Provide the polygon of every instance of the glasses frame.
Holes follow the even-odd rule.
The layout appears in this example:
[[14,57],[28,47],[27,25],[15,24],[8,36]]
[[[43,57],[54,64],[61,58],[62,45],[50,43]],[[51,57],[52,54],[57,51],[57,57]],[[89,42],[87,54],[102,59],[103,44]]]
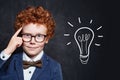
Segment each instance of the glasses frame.
[[[31,41],[33,37],[35,41],[39,43],[43,42],[47,36],[47,35],[42,34],[38,34],[34,35],[27,33],[22,33],[21,36],[24,42],[31,42]],[[37,40],[37,36],[39,35],[44,36],[44,39],[40,41]],[[26,41],[23,36],[24,35],[30,35],[30,40]]]

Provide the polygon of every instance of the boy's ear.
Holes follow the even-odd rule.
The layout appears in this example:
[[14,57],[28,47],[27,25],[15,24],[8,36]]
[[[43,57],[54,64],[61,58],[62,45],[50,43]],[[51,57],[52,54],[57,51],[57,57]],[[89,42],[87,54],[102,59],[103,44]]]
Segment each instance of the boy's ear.
[[49,41],[49,39],[47,37],[45,43],[47,44]]
[[47,44],[48,42],[49,41],[44,42]]

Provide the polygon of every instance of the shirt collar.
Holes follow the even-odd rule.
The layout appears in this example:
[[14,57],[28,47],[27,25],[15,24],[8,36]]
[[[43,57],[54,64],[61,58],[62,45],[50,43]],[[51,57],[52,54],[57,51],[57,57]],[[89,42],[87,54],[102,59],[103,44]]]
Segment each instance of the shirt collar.
[[44,51],[41,51],[36,57],[32,59],[28,56],[27,56],[25,52],[23,52],[23,60],[28,61],[36,61],[41,59],[44,53]]

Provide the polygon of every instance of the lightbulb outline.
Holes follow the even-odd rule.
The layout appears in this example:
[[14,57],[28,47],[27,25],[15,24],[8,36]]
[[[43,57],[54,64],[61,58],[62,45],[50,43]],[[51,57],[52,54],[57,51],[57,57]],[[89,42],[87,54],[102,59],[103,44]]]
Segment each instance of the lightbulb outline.
[[[95,35],[94,34],[93,30],[91,28],[87,27],[83,27],[79,28],[75,31],[74,36],[74,38],[76,42],[79,49],[79,53],[80,51],[79,57],[82,64],[87,64],[88,60],[89,60],[90,48],[91,45],[93,41]],[[87,29],[91,31],[92,33],[92,37],[88,46],[87,53],[88,51],[88,54],[84,56],[82,55],[81,54],[82,53],[81,48],[78,41],[76,37],[76,35],[78,32],[79,31],[83,29]],[[86,58],[87,56],[87,60],[84,61],[80,58]]]

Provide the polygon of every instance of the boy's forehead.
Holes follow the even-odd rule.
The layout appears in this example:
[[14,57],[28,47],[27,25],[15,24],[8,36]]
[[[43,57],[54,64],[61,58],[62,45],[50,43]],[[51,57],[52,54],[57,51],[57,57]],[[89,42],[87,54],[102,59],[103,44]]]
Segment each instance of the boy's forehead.
[[34,32],[39,33],[47,33],[47,27],[45,25],[39,24],[35,24],[31,23],[29,24],[28,24],[24,26],[23,25],[23,29],[22,32],[31,33],[36,33]]

